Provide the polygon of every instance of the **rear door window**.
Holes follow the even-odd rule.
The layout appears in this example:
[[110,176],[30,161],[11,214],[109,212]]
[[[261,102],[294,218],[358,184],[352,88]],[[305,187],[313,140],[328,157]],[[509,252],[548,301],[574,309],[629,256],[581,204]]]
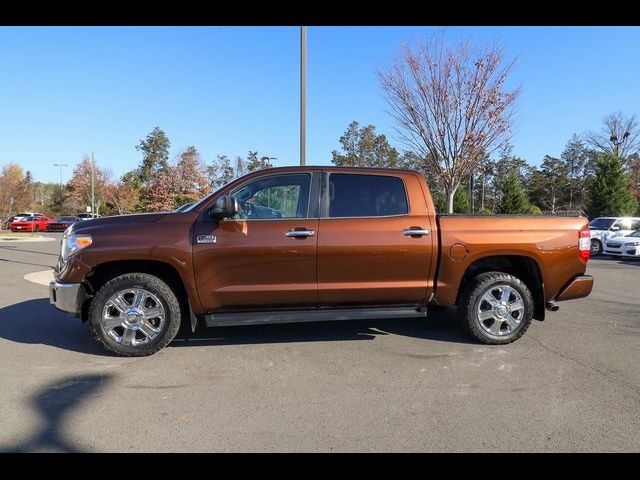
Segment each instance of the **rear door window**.
[[332,173],[329,176],[329,217],[334,218],[357,217],[382,217],[408,214],[408,204],[405,186],[401,178],[393,176],[380,175],[350,174]]

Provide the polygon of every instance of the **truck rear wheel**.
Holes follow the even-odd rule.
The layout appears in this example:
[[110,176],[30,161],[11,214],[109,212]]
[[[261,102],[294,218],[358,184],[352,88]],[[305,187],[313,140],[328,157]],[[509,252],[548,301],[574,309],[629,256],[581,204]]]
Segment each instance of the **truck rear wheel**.
[[181,315],[179,302],[174,292],[164,281],[152,275],[140,273],[131,273],[116,277],[103,285],[92,300],[89,311],[89,319],[90,327],[95,338],[104,348],[121,356],[145,356],[153,354],[168,345],[175,337],[180,327]]
[[526,285],[515,276],[501,272],[488,272],[479,275],[469,282],[462,292],[459,303],[459,307],[464,317],[465,323],[471,335],[484,344],[506,344],[515,341],[525,333],[531,322],[534,309],[534,303],[531,293]]

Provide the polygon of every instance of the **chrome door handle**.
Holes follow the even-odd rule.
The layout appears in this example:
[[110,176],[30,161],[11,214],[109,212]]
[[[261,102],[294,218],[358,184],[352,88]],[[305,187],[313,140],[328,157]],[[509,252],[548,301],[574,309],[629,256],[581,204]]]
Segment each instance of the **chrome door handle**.
[[403,229],[402,234],[405,236],[420,236],[427,235],[430,233],[429,229],[413,228]]
[[286,237],[301,238],[306,237],[310,237],[315,235],[315,231],[313,230],[290,230],[285,233]]

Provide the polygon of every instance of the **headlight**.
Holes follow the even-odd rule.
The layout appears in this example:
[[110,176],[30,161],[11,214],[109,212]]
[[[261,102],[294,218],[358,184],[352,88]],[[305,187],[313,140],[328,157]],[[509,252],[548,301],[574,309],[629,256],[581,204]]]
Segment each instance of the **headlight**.
[[84,234],[68,234],[65,230],[65,234],[63,236],[61,247],[61,258],[64,263],[69,257],[77,252],[82,249],[86,248],[92,244],[92,236]]
[[640,242],[629,242],[631,243],[626,243],[625,246],[636,246],[640,245]]

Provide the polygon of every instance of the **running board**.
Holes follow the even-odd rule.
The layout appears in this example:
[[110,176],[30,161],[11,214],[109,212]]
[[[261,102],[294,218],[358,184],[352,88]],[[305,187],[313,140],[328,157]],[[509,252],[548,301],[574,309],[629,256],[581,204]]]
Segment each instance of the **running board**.
[[309,322],[351,320],[367,320],[401,318],[426,318],[427,314],[426,308],[404,307],[382,307],[380,308],[327,309],[305,310],[270,311],[239,312],[227,313],[217,313],[204,315],[205,323],[207,327],[251,325]]

